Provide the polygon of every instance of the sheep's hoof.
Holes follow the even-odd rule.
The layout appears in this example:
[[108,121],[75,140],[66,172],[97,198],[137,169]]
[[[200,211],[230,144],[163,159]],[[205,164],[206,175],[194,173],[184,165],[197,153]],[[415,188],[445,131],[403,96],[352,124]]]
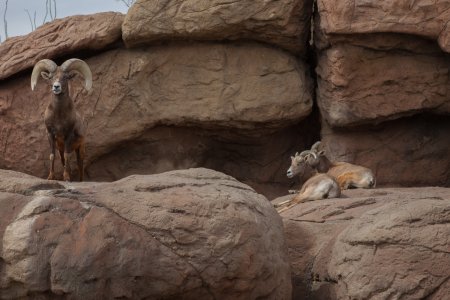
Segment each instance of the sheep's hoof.
[[53,172],[49,172],[51,173],[49,174],[47,180],[55,180],[55,177]]
[[70,176],[68,172],[64,172],[63,175],[64,182],[65,181],[71,181],[71,180]]

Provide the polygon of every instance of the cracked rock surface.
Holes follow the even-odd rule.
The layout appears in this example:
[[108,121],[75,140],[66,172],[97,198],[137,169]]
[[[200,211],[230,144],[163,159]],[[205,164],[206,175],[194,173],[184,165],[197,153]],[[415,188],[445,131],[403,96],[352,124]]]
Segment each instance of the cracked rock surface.
[[310,27],[310,18],[312,14],[312,0],[253,0],[227,1],[217,0],[203,1],[189,0],[185,1],[167,0],[160,1],[144,0],[137,0],[128,12],[122,27],[124,41],[127,46],[132,47],[153,43],[162,40],[191,40],[210,41],[247,39],[260,41],[275,45],[301,55],[306,53]]
[[60,297],[66,299],[253,299],[289,299],[291,290],[290,271],[281,220],[268,200],[249,187],[224,174],[206,169],[191,169],[148,176],[131,176],[113,183],[74,183],[50,182],[12,171],[1,171],[0,196],[0,299],[52,299]]
[[[450,293],[450,204],[450,188],[390,188],[366,190],[345,190],[342,198],[313,201],[300,204],[282,214],[292,267],[294,299],[301,297],[306,299],[445,299]],[[274,200],[275,202],[288,199],[291,195]]]

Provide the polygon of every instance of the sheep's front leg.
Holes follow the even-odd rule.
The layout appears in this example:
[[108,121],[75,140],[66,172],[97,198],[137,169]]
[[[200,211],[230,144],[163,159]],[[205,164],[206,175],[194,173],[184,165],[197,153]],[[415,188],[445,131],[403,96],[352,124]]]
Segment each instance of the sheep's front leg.
[[64,168],[63,177],[64,181],[71,181],[70,174],[71,172],[69,160],[70,156],[70,154],[73,150],[72,147],[73,135],[71,135],[65,140],[64,145]]
[[77,160],[79,176],[79,181],[81,182],[83,181],[84,169],[84,163],[83,163],[85,155],[85,147],[84,142],[82,139],[77,150],[76,148]]
[[46,134],[48,135],[48,139],[50,144],[51,152],[49,159],[50,159],[50,167],[49,174],[47,179],[50,180],[55,180],[54,169],[55,152],[56,150],[55,143],[55,139],[53,134],[49,132]]
[[70,174],[71,171],[70,166],[69,160],[70,154],[70,152],[66,152],[65,150],[64,155],[64,168],[63,177],[64,181],[71,181]]

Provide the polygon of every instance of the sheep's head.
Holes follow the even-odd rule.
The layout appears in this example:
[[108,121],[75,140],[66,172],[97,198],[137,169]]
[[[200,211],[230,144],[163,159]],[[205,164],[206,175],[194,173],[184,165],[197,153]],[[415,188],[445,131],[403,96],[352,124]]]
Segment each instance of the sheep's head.
[[300,153],[296,153],[295,156],[291,156],[291,165],[287,171],[287,174],[286,174],[288,178],[292,178],[296,175],[304,171],[307,166],[307,164],[310,164],[310,161],[313,160],[317,159],[316,154],[310,150],[306,150]]
[[66,61],[59,67],[52,60],[46,59],[41,60],[34,66],[31,77],[31,89],[34,90],[40,75],[51,83],[52,92],[56,95],[68,92],[68,81],[76,75],[76,72],[80,73],[85,79],[85,89],[89,91],[92,87],[92,74],[87,63],[82,60],[73,58]]

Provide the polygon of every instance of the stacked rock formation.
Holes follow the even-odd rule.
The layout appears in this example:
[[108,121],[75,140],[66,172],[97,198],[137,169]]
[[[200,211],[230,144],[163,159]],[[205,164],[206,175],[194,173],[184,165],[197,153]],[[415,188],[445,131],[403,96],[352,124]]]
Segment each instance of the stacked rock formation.
[[116,180],[132,174],[152,174],[175,169],[194,167],[207,167],[230,174],[269,196],[283,194],[289,187],[284,177],[285,155],[304,147],[318,137],[319,128],[305,130],[313,105],[313,85],[305,58],[309,36],[312,1],[288,1],[241,1],[224,4],[219,1],[200,2],[194,1],[137,1],[125,17],[121,14],[107,13],[81,17],[70,17],[44,25],[26,37],[13,38],[0,45],[1,63],[3,69],[0,96],[1,129],[0,134],[0,167],[19,171],[45,178],[48,165],[48,147],[42,120],[49,92],[46,86],[38,83],[37,92],[30,92],[28,70],[39,59],[50,58],[56,61],[69,57],[81,57],[89,64],[93,72],[94,86],[91,94],[85,93],[80,85],[75,84],[72,90],[78,109],[82,112],[88,125],[87,148],[87,180],[104,181]]

